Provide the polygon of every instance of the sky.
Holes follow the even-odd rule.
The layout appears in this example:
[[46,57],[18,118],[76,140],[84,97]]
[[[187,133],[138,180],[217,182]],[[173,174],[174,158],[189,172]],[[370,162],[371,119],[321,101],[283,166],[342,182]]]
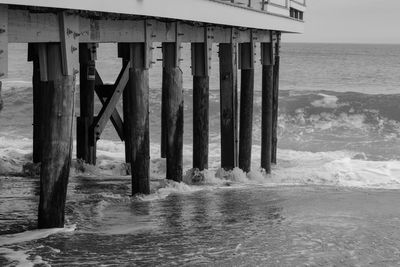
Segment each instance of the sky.
[[285,34],[283,40],[289,42],[311,42],[334,43],[392,43],[400,44],[400,0],[307,0],[307,10],[305,13],[305,33],[300,35]]

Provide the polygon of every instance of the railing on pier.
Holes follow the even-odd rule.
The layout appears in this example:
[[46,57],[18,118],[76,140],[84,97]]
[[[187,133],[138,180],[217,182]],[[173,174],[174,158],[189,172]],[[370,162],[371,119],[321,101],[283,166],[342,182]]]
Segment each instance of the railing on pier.
[[300,20],[303,20],[304,16],[304,12],[306,8],[306,0],[210,0],[214,1],[226,3],[256,10],[284,16],[289,17]]

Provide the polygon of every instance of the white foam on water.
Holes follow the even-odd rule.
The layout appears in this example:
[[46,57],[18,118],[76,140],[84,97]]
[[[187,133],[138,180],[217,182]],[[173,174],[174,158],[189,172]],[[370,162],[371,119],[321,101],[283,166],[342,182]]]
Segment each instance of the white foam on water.
[[[185,193],[221,187],[231,183],[235,185],[242,184],[262,184],[267,186],[292,185],[328,185],[349,187],[393,189],[400,189],[400,161],[371,161],[360,159],[356,152],[346,151],[308,152],[280,149],[278,153],[278,165],[273,167],[272,174],[268,176],[259,169],[261,147],[256,145],[253,146],[252,171],[247,174],[237,168],[229,173],[220,168],[220,148],[218,143],[211,143],[209,153],[210,169],[201,173],[204,178],[201,183],[193,183],[185,177],[185,183],[165,182],[165,176],[166,170],[165,159],[160,159],[160,145],[156,144],[151,144],[151,177],[153,190],[152,195],[140,197],[144,200],[160,199],[175,193]],[[116,177],[125,176],[127,167],[124,161],[124,143],[106,140],[99,140],[98,145],[98,165],[94,167],[89,165],[78,171],[73,169],[72,175],[82,175],[82,171],[87,175],[93,175],[97,177]],[[31,140],[26,138],[14,139],[2,136],[0,140],[0,173],[15,172],[21,171],[23,165],[31,161]],[[192,146],[184,145],[184,172],[191,169]],[[347,117],[342,119],[354,125],[362,126],[363,118],[359,117],[352,118]]]
[[33,260],[29,260],[30,254],[29,256],[29,251],[25,250],[15,250],[7,248],[0,248],[0,255],[1,255],[11,263],[5,266],[9,266],[26,267],[42,266],[49,267],[51,266],[48,262],[43,260],[41,256],[35,256]]
[[370,188],[395,189],[400,189],[400,161],[367,161],[348,158],[343,158],[343,159],[332,161],[324,166],[330,174],[331,177],[337,179],[337,183],[342,186]]
[[12,262],[7,266],[19,266],[30,267],[35,265],[32,261],[28,260],[29,254],[27,254],[27,251],[21,250],[15,250],[7,248],[0,248],[0,255],[1,255],[9,261]]
[[317,107],[328,108],[333,109],[338,107],[338,102],[337,104],[338,98],[335,96],[319,93],[321,94],[317,94],[322,97],[322,99],[316,100],[311,103],[312,106]]
[[24,138],[20,139],[16,139],[0,136],[0,173],[10,173],[21,172],[23,164],[30,161],[32,152],[32,141],[28,139]]
[[178,182],[166,180],[160,180],[159,183],[158,188],[153,192],[149,195],[140,195],[135,198],[142,201],[152,201],[157,200],[164,199],[170,195],[173,194],[184,194],[196,192],[206,189],[203,187],[197,186],[193,186],[186,184],[182,182]]
[[51,235],[63,233],[68,233],[73,232],[76,230],[76,226],[74,223],[73,225],[67,226],[63,228],[57,228],[43,229],[27,231],[21,233],[5,235],[2,235],[0,241],[0,246],[3,246],[16,244],[45,238]]
[[279,150],[280,160],[278,166],[274,168],[272,174],[266,178],[266,184],[276,184],[305,185],[309,184],[316,185],[330,185],[344,187],[371,188],[390,189],[400,189],[400,161],[371,161],[355,159],[355,153],[343,151],[313,153],[288,150]]

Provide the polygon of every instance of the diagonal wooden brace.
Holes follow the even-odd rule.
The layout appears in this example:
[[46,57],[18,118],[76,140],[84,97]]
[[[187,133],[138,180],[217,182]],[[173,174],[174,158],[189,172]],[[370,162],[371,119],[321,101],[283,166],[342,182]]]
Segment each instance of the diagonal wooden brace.
[[120,98],[129,80],[129,74],[130,64],[127,64],[121,73],[117,80],[114,92],[112,96],[106,101],[97,118],[95,124],[95,134],[97,139],[99,139],[108,121],[113,113]]
[[[124,141],[125,137],[124,138],[123,121],[118,112],[116,108],[115,107],[111,115],[110,119],[113,125],[116,130],[119,137],[120,137],[121,141]],[[110,98],[104,97],[104,92],[101,92],[101,86],[104,86],[104,84],[96,69],[96,82],[95,91],[99,99],[103,105],[104,106],[109,99]]]

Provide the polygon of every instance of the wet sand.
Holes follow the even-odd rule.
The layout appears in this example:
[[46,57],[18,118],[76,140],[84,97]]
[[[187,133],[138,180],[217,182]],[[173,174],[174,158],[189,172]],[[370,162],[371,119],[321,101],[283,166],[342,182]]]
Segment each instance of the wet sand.
[[[6,264],[13,251],[15,258],[25,257],[30,262],[39,260],[54,265],[67,265],[72,266],[80,264],[155,265],[262,266],[268,265],[273,266],[394,266],[400,264],[400,234],[398,230],[400,223],[400,190],[361,189],[320,186],[289,186],[267,187],[259,185],[233,184],[229,186],[192,186],[188,190],[170,187],[162,194],[154,194],[149,198],[131,198],[127,195],[129,191],[129,179],[123,178],[114,179],[72,178],[67,206],[67,218],[69,225],[76,224],[76,230],[58,233],[26,242],[11,242],[24,235],[1,235],[0,240],[6,245],[0,246],[0,264]],[[0,220],[2,228],[11,231],[34,228],[37,201],[36,181],[11,178],[1,181],[3,189],[13,180],[13,192],[1,190]],[[28,231],[25,235],[28,239],[33,233]]]

